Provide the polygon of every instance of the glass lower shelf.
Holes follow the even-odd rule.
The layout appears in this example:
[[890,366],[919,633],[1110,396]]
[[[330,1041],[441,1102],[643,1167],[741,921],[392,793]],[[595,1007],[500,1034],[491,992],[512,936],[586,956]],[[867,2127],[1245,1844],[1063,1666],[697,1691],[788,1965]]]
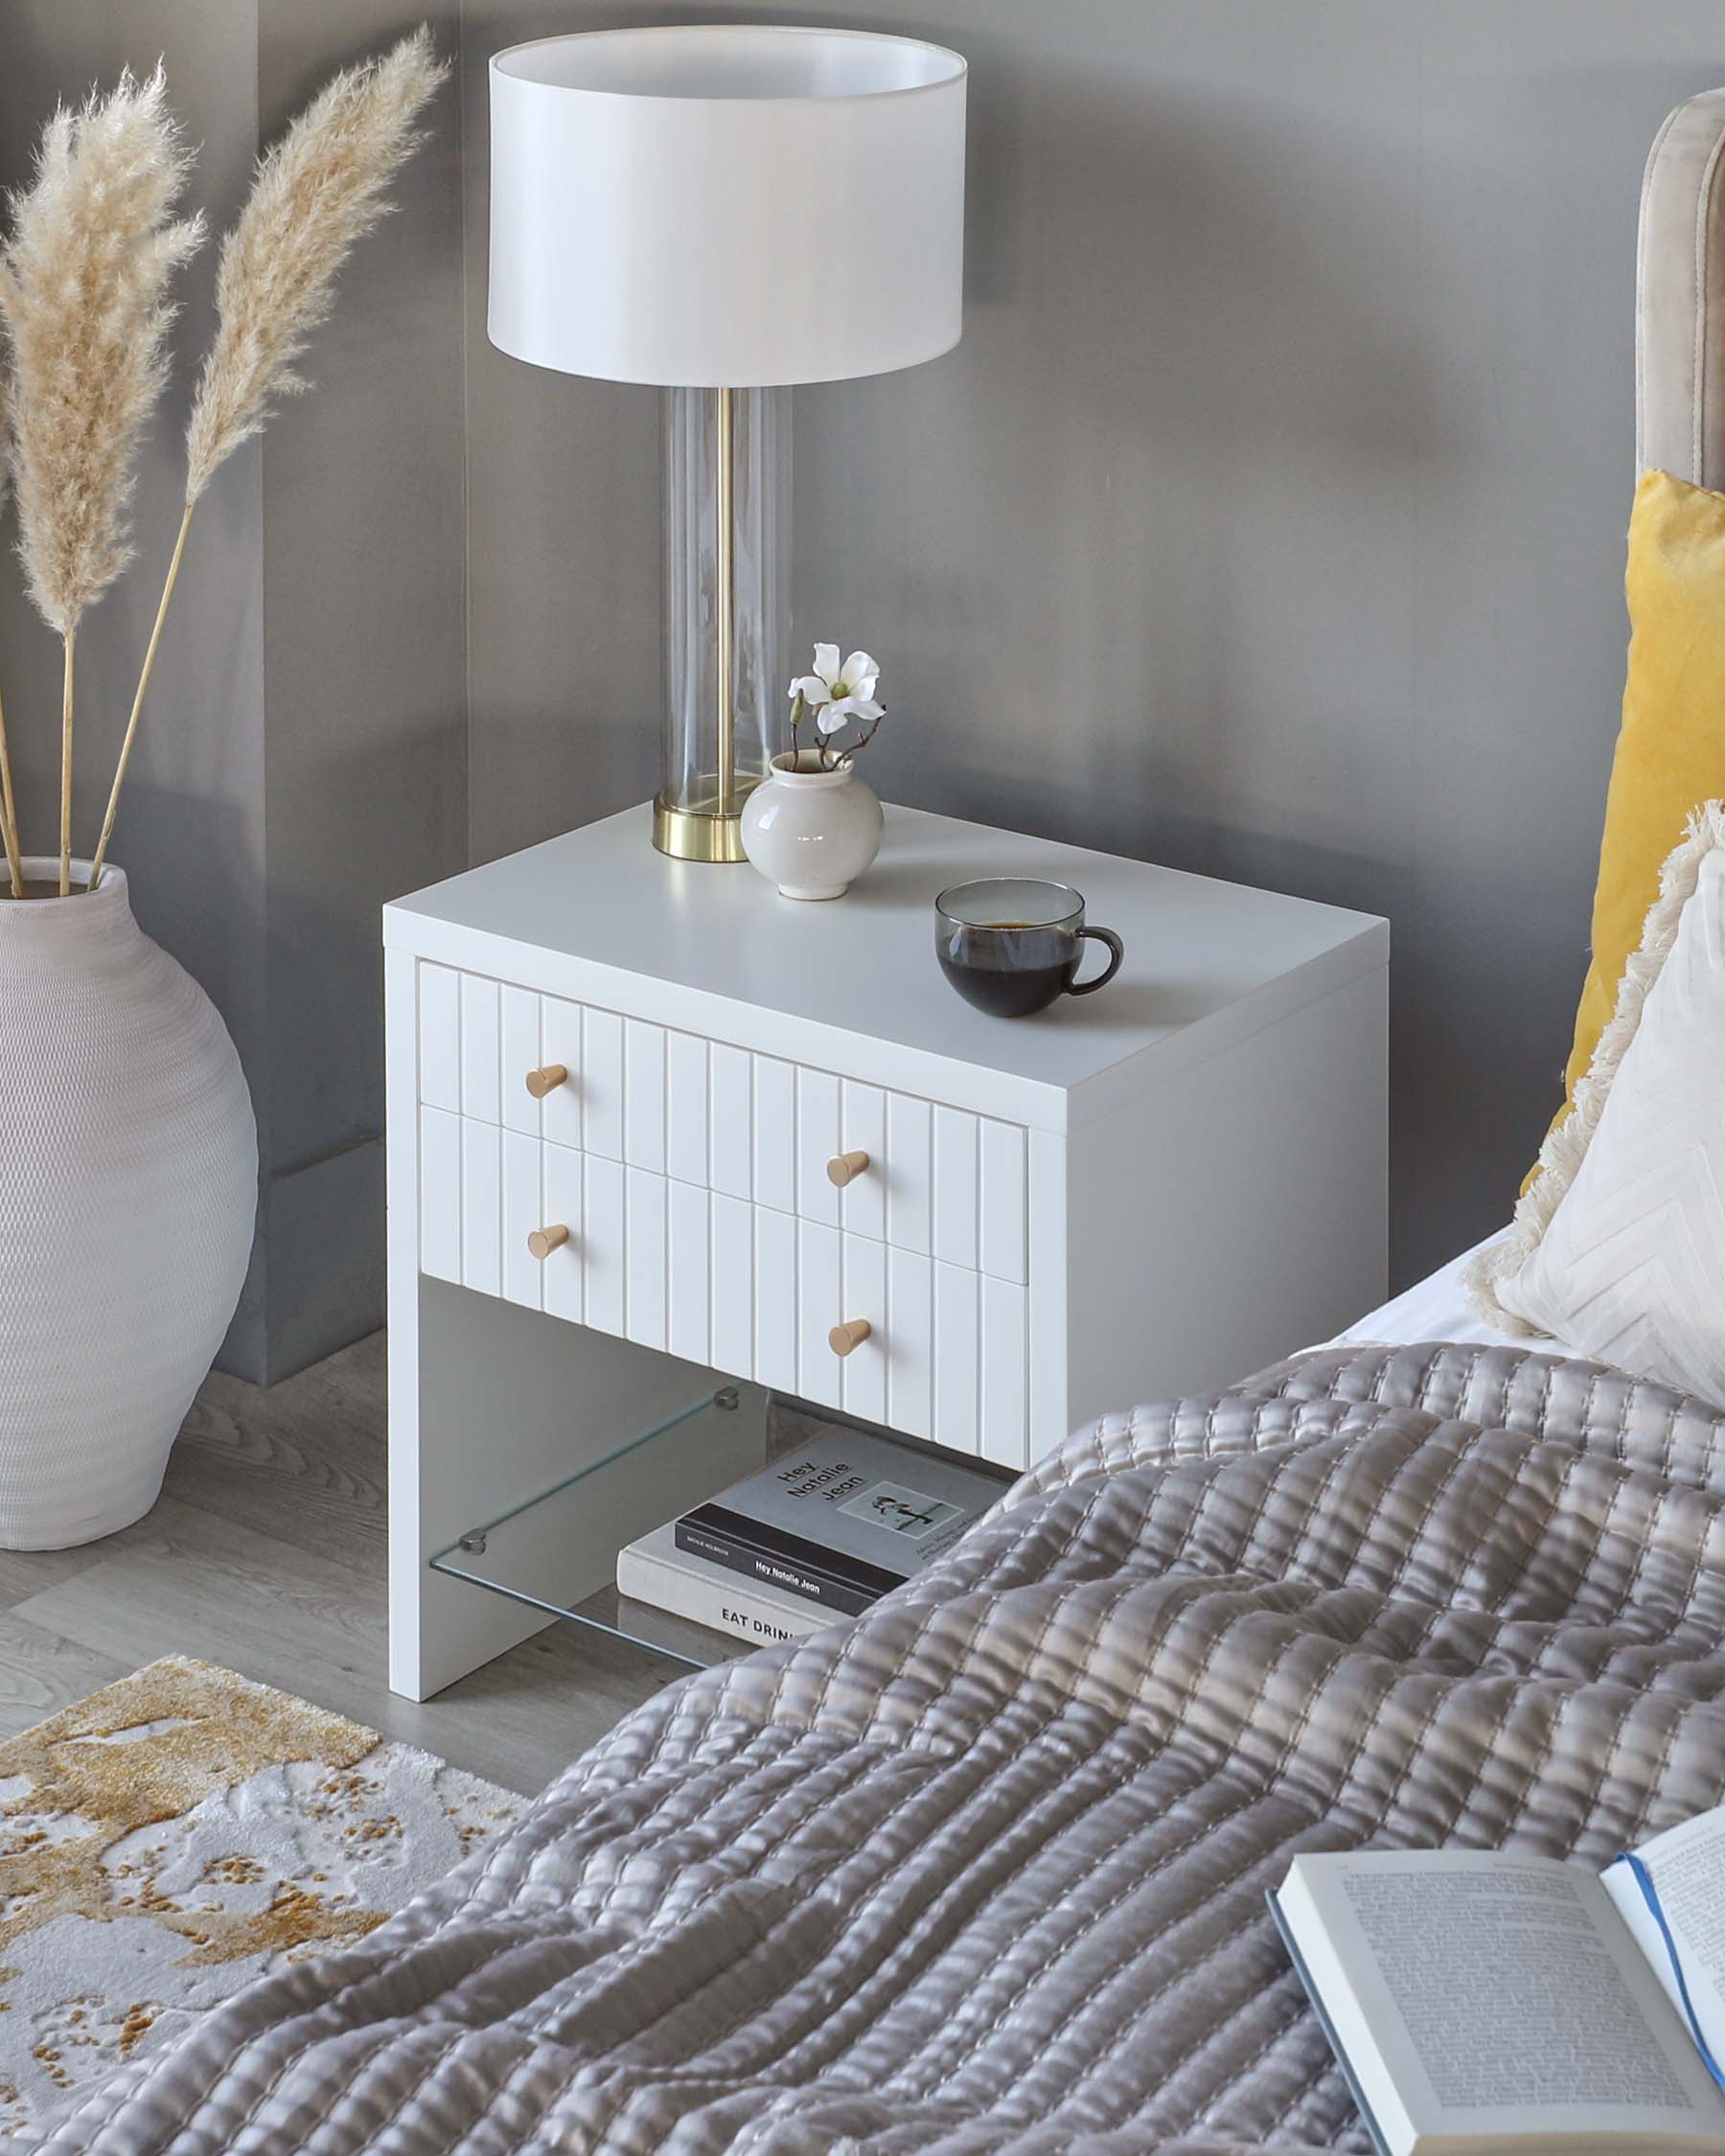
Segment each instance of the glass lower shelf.
[[719,1386],[585,1461],[536,1493],[472,1525],[427,1559],[432,1570],[556,1617],[592,1630],[684,1667],[704,1667],[747,1654],[757,1644],[616,1594],[615,1553],[631,1541],[712,1496],[765,1463],[768,1392],[742,1383]]

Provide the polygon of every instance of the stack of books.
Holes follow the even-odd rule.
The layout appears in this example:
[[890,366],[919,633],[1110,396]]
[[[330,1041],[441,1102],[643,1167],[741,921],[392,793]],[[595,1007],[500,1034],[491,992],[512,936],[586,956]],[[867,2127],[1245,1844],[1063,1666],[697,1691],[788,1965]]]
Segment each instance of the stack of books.
[[812,1438],[760,1471],[618,1552],[617,1592],[724,1633],[764,1643],[802,1637],[845,1615],[854,1615],[922,1571],[995,1502],[1013,1478],[979,1463],[960,1462],[872,1434],[834,1428]]

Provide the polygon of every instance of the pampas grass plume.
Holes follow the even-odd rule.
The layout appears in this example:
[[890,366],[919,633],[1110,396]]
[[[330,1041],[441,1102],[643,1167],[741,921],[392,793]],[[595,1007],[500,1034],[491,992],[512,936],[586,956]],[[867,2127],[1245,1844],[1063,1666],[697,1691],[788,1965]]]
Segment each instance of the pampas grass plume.
[[47,123],[32,186],[10,198],[13,234],[0,260],[0,316],[11,351],[10,431],[24,567],[30,595],[48,626],[67,637],[130,559],[129,516],[138,446],[168,377],[166,335],[175,311],[168,297],[170,280],[202,240],[202,218],[170,219],[192,163],[168,107],[160,65],[143,83],[126,72],[107,97],[93,93],[78,112],[62,108]]
[[419,139],[413,123],[448,70],[434,56],[429,32],[423,27],[383,55],[337,74],[261,161],[250,196],[222,248],[218,280],[218,328],[203,370],[188,431],[187,503],[195,503],[232,450],[264,427],[275,398],[306,388],[294,370],[310,333],[331,312],[336,271],[356,241],[388,211],[382,193]]
[[218,329],[201,373],[188,427],[185,506],[130,710],[92,868],[92,883],[101,877],[169,606],[181,564],[194,509],[218,470],[240,445],[264,429],[276,398],[308,387],[293,371],[311,333],[327,318],[333,305],[336,273],[354,244],[388,211],[382,193],[421,138],[413,124],[448,69],[435,56],[428,29],[423,26],[388,52],[337,74],[260,162],[250,194],[221,250],[218,275]]
[[[0,256],[0,323],[8,366],[0,374],[0,441],[9,449],[26,580],[33,604],[64,642],[59,888],[68,891],[75,645],[80,621],[131,557],[130,515],[136,451],[167,379],[171,278],[202,240],[202,218],[174,221],[172,213],[190,171],[159,67],[142,83],[126,72],[113,91],[55,114],[44,130],[33,185],[9,199],[13,232]],[[248,197],[222,248],[217,279],[218,322],[188,422],[184,509],[128,718],[90,879],[98,883],[195,505],[225,459],[267,422],[274,400],[303,388],[294,365],[332,308],[336,273],[353,245],[385,212],[384,190],[419,140],[414,122],[447,72],[425,27],[383,55],[339,73],[260,162]],[[0,825],[17,890],[17,838],[3,714],[0,718]]]

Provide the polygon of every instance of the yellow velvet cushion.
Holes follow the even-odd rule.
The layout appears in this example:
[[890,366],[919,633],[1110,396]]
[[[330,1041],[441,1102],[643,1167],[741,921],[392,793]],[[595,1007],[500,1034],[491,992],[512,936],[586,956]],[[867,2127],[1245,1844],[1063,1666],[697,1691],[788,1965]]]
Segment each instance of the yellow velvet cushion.
[[1657,894],[1661,865],[1684,836],[1688,818],[1698,802],[1725,795],[1725,496],[1649,470],[1638,484],[1630,525],[1626,586],[1631,633],[1621,727],[1609,788],[1592,922],[1592,958],[1581,994],[1566,1077],[1566,1098],[1552,1127],[1568,1116],[1576,1084],[1589,1068],[1599,1035],[1611,1018],[1629,955],[1639,948],[1645,917]]

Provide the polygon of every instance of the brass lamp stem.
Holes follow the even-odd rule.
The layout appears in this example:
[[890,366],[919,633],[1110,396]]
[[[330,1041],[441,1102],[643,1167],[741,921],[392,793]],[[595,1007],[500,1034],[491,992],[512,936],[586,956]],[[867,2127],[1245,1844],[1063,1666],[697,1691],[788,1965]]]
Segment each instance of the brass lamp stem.
[[[697,669],[685,677],[674,656],[666,679],[678,708],[669,717],[661,788],[653,807],[653,843],[662,852],[686,861],[744,862],[740,810],[755,779],[753,742],[740,743],[737,677],[739,666],[737,498],[740,482],[747,491],[748,472],[737,473],[737,394],[727,385],[671,391],[667,408],[667,503],[677,502],[668,530],[677,551],[667,557],[667,581],[697,618],[693,624],[679,615],[690,656],[700,654]],[[709,668],[707,682],[701,682],[699,666]]]
[[735,612],[735,582],[733,545],[734,511],[734,432],[731,390],[727,385],[717,388],[716,427],[717,476],[716,517],[717,786],[717,809],[721,817],[733,814],[735,786],[735,723],[732,647]]

